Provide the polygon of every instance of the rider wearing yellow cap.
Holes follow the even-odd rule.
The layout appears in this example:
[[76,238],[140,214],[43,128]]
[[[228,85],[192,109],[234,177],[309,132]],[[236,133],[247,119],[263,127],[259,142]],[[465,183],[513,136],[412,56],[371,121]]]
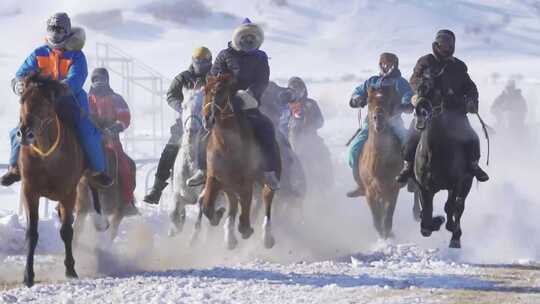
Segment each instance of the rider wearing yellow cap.
[[[182,109],[182,103],[184,99],[183,89],[194,90],[201,89],[206,83],[206,76],[212,66],[212,56],[211,51],[206,47],[202,46],[194,49],[192,56],[192,61],[188,69],[177,75],[173,80],[167,93],[167,102],[169,106],[181,115]],[[144,201],[151,204],[158,204],[163,190],[168,185],[167,180],[170,178],[172,169],[179,151],[179,145],[181,137],[183,133],[183,127],[181,119],[178,119],[175,124],[171,127],[171,136],[161,155],[158,166],[153,187],[150,193],[144,197]]]

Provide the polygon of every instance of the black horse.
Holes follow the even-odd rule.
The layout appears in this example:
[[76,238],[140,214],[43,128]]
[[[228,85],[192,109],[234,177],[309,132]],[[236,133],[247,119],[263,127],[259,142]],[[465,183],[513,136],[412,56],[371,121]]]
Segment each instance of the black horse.
[[433,231],[438,231],[445,220],[443,216],[433,217],[433,199],[435,194],[442,190],[448,190],[448,197],[445,207],[447,218],[446,229],[452,233],[449,248],[460,248],[461,226],[461,217],[463,213],[466,199],[471,189],[473,176],[468,168],[466,150],[472,130],[465,114],[455,111],[445,109],[441,93],[434,88],[435,79],[443,73],[434,74],[427,72],[424,77],[418,93],[419,97],[415,112],[416,118],[416,127],[420,132],[420,141],[416,151],[414,170],[420,199],[422,207],[421,218],[421,234],[426,237],[431,235]]

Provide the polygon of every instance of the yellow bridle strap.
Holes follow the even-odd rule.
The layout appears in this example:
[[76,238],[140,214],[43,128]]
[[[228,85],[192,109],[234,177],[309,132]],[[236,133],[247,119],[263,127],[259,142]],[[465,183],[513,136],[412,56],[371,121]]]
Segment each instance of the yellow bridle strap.
[[57,128],[57,134],[56,139],[54,143],[49,149],[47,152],[44,152],[40,149],[34,145],[32,143],[30,146],[34,152],[35,151],[39,156],[43,157],[47,157],[51,155],[58,147],[60,143],[61,135],[61,130],[62,132],[61,125],[59,119],[57,115],[55,115],[55,119]]

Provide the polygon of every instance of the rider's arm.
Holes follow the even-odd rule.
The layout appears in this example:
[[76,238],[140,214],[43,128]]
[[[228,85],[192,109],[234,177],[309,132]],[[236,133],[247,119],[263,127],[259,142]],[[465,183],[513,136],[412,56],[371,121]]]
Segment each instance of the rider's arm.
[[467,72],[467,68],[465,65],[465,77],[463,85],[463,91],[469,100],[473,100],[478,101],[479,94],[477,88],[475,84],[472,80]]
[[174,78],[167,93],[167,102],[170,107],[174,110],[178,112],[181,112],[181,102],[182,104],[184,98],[182,90],[184,85],[184,83],[183,79],[180,74]]
[[354,108],[361,107],[365,106],[365,105],[367,98],[368,89],[370,81],[371,78],[367,80],[361,85],[356,87],[354,90],[350,100],[349,105]]
[[72,64],[70,65],[67,76],[62,82],[66,84],[70,89],[73,93],[77,93],[81,91],[88,75],[87,61],[84,54],[79,51],[74,55]]
[[248,87],[247,91],[251,93],[260,104],[260,98],[268,85],[269,81],[270,70],[267,56],[264,52],[260,51],[256,55],[260,57],[255,79]]
[[115,125],[117,125],[117,132],[121,132],[128,128],[130,124],[131,116],[129,107],[125,100],[124,100],[122,96],[121,96],[117,94],[114,97],[114,103],[116,114],[116,120]]
[[310,99],[308,102],[307,107],[309,107],[309,114],[310,116],[308,120],[311,121],[311,127],[312,127],[316,130],[322,128],[324,124],[324,119],[322,113],[318,104],[315,100]]
[[429,55],[426,56],[422,57],[417,61],[417,62],[415,66],[409,82],[412,89],[415,94],[418,94],[418,88],[420,85],[422,81],[425,70],[429,65]]
[[413,93],[411,86],[409,84],[406,79],[402,78],[398,78],[396,82],[396,91],[401,97],[400,109],[401,111],[399,112],[411,113],[414,109],[411,100]]

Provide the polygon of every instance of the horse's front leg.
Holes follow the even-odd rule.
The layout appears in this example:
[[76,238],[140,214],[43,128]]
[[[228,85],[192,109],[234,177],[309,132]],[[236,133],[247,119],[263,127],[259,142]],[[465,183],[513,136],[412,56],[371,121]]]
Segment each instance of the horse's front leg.
[[179,191],[177,191],[174,197],[174,201],[175,205],[173,210],[170,214],[169,217],[172,225],[169,229],[168,234],[171,237],[176,235],[182,232],[186,217],[185,205],[186,205],[185,199]]
[[73,210],[75,203],[76,193],[74,192],[59,202],[59,213],[62,224],[61,223],[60,234],[65,246],[65,259],[64,263],[66,268],[66,277],[71,278],[78,278],[77,274],[74,267],[75,263],[73,256],[72,250],[73,228]]
[[216,212],[215,207],[215,203],[219,194],[221,190],[221,184],[214,178],[210,176],[207,176],[205,187],[202,193],[202,198],[203,212],[210,222],[212,226],[217,226],[220,222],[223,215],[223,211],[221,209]]
[[254,231],[251,225],[250,218],[251,212],[251,208],[253,193],[253,185],[251,184],[243,187],[244,193],[240,194],[240,199],[241,213],[240,215],[238,229],[241,234],[243,239],[248,239],[252,235]]
[[226,192],[226,195],[229,205],[228,215],[224,226],[225,234],[225,240],[227,247],[227,249],[232,250],[237,246],[238,242],[234,231],[237,213],[238,212],[239,200],[235,193]]
[[38,240],[39,202],[39,196],[28,188],[23,181],[23,196],[27,220],[26,236],[27,250],[27,256],[24,274],[24,284],[28,287],[34,286],[34,255]]
[[433,217],[433,198],[435,194],[423,189],[421,191],[422,216],[421,223],[421,234],[425,237],[430,237],[433,231],[438,231],[441,225],[445,222],[445,218],[443,216],[439,216]]

